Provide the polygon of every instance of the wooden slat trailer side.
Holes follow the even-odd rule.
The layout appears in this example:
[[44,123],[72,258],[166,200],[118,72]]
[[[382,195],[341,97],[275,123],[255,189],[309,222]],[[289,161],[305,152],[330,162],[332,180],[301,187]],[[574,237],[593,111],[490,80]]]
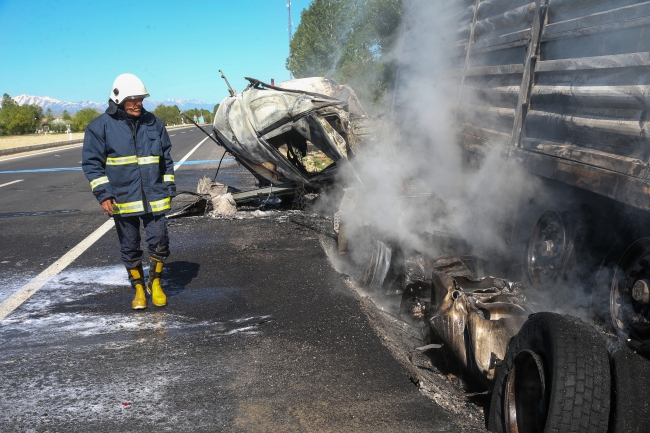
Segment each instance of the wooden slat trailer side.
[[[590,191],[646,211],[650,210],[650,182],[648,170],[648,110],[650,91],[650,2],[622,1],[516,0],[457,0],[445,2],[442,12],[460,20],[458,55],[452,62],[459,67],[449,72],[459,81],[458,116],[462,145],[471,152],[486,153],[486,147],[505,146],[508,156],[516,158],[532,173]],[[417,7],[418,0],[405,0],[406,7]]]

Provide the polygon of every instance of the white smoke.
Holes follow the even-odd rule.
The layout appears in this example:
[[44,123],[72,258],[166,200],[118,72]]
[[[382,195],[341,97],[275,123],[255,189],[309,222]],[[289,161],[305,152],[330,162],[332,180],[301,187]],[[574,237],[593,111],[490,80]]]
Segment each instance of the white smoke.
[[[441,14],[438,1],[418,2],[417,8],[405,8],[403,36],[391,58],[400,61],[399,82],[393,108],[400,127],[384,119],[377,123],[377,142],[362,149],[355,160],[356,174],[347,171],[344,182],[354,185],[357,173],[362,180],[354,212],[344,215],[348,237],[355,239],[355,228],[369,225],[401,242],[403,247],[418,249],[422,232],[435,230],[455,233],[469,242],[478,253],[504,252],[507,248],[507,222],[511,221],[518,201],[536,194],[536,184],[515,163],[507,163],[502,154],[509,142],[492,143],[482,146],[486,157],[474,160],[460,148],[455,122],[458,98],[459,79],[448,74],[453,67],[450,50],[457,44],[453,37],[458,27]],[[420,193],[431,193],[427,198],[407,198]],[[464,92],[463,104],[467,104],[467,97]]]

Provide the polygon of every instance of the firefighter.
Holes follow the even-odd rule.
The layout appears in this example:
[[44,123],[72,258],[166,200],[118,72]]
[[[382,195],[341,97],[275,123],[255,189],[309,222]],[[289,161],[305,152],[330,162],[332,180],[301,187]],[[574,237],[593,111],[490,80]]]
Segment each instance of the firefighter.
[[[176,193],[170,138],[162,121],[143,108],[143,99],[149,96],[146,88],[139,78],[131,74],[122,74],[117,77],[112,86],[106,111],[88,125],[85,131],[82,155],[82,168],[90,184],[91,189],[104,211],[113,217],[120,244],[121,259],[126,268],[130,282],[136,293],[131,305],[134,310],[145,309],[147,305],[145,290],[151,295],[151,302],[158,307],[166,306],[166,296],[160,282],[164,262],[170,253],[167,225],[165,214],[171,207],[171,199]],[[145,229],[150,259],[149,277],[145,284],[142,262],[143,252],[140,246],[140,219]]]

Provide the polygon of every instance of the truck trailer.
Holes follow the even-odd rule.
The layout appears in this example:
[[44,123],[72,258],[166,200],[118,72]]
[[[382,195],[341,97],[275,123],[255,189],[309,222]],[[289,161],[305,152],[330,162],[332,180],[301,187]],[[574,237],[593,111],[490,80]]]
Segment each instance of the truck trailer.
[[[445,79],[452,102],[454,138],[466,164],[480,164],[490,155],[498,154],[505,166],[514,164],[535,179],[540,199],[509,197],[512,208],[502,233],[510,250],[508,273],[503,280],[483,276],[460,254],[450,257],[405,257],[402,311],[407,317],[429,323],[436,337],[444,342],[459,362],[492,390],[487,427],[492,432],[650,432],[650,140],[650,2],[635,0],[403,0],[404,21],[393,105],[393,114],[408,125],[409,87],[413,85],[408,58],[423,48],[422,30],[414,23],[433,13],[431,32],[437,32],[446,68]],[[388,242],[376,243],[366,280],[384,283],[395,255]],[[555,299],[557,305],[579,296],[583,301],[581,317],[534,309],[526,301],[536,294]],[[355,199],[351,192],[343,201],[349,213]],[[524,289],[512,286],[509,281],[521,279]],[[447,22],[445,30],[432,27]]]

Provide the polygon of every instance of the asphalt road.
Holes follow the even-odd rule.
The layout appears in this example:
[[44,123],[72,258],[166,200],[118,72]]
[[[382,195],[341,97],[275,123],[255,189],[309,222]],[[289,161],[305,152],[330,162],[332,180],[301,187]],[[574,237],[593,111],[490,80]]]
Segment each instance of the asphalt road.
[[[480,431],[418,392],[405,369],[390,354],[360,308],[359,299],[330,264],[314,232],[283,219],[224,220],[191,217],[170,223],[171,254],[162,277],[168,292],[168,307],[134,312],[130,309],[132,291],[120,261],[115,229],[111,229],[0,323],[0,432],[175,432],[358,431],[363,432]],[[79,168],[81,146],[0,160],[0,304],[107,221]],[[176,173],[177,188],[194,190],[201,175],[213,175],[222,151],[210,139],[197,148]],[[206,136],[195,128],[171,130],[174,161],[180,161]],[[219,177],[223,182],[249,185],[251,181],[235,163],[226,162]]]

